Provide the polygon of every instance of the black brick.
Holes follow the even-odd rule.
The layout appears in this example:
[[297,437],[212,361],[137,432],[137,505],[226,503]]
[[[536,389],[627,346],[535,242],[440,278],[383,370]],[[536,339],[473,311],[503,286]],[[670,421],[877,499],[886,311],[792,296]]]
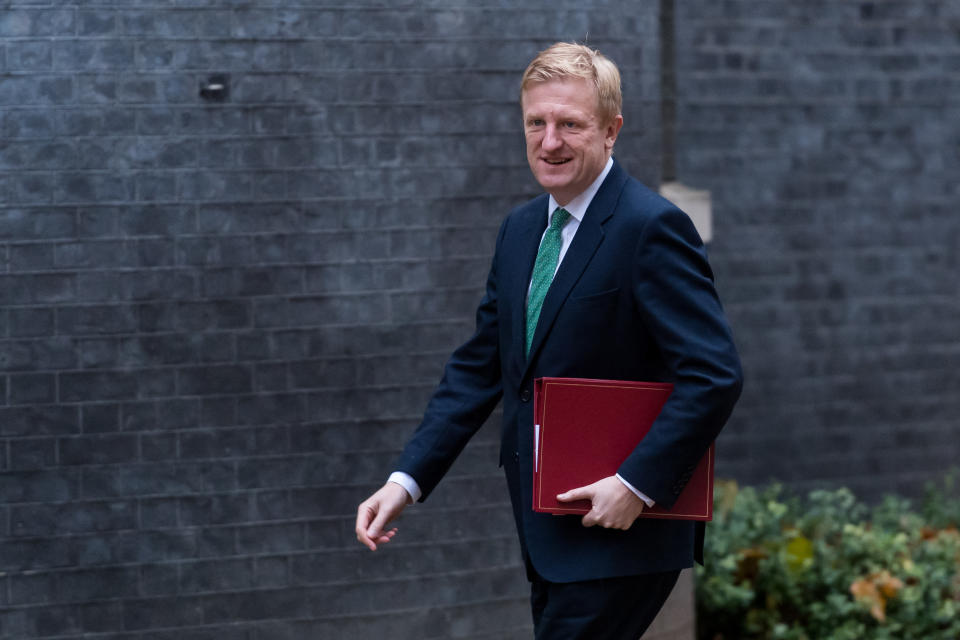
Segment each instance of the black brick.
[[146,599],[129,599],[123,602],[123,628],[132,631],[139,631],[167,627],[194,626],[202,624],[204,620],[203,608],[198,606],[184,606],[183,600],[173,596]]
[[135,527],[136,518],[134,505],[128,502],[74,502],[60,505],[48,504],[24,506],[14,506],[11,510],[11,528],[14,536],[51,536],[74,533],[101,532],[131,529]]
[[46,470],[36,471],[6,472],[0,475],[0,492],[5,503],[38,502],[62,502],[70,499],[77,494],[78,477],[75,473],[64,470]]
[[136,592],[138,584],[138,570],[128,568],[108,568],[106,569],[91,569],[63,573],[58,580],[64,599],[71,601],[83,601],[119,598]]
[[52,438],[26,438],[10,441],[9,445],[10,470],[32,470],[56,466],[56,440]]
[[[122,616],[123,606],[121,602],[97,602],[80,606],[79,613],[82,627],[86,633],[94,633],[98,632],[109,633],[122,628]],[[111,638],[108,634],[105,638]]]
[[112,305],[97,305],[78,307],[61,307],[58,311],[58,333],[69,335],[102,334],[131,333],[136,330],[136,317],[135,310],[131,307]]
[[35,604],[51,604],[57,601],[58,596],[57,589],[57,576],[53,573],[43,573],[43,574],[12,576],[9,583],[10,595],[10,603],[14,605]]
[[178,511],[177,500],[166,498],[164,499],[158,499],[142,500],[140,503],[140,526],[145,529],[175,528],[178,523]]
[[75,407],[57,406],[39,406],[35,407],[0,408],[0,432],[5,436],[27,435],[32,436],[51,434],[70,434],[80,432],[79,410]]
[[122,372],[92,372],[88,373],[64,373],[59,376],[59,397],[62,402],[84,402],[129,399],[137,397],[140,386],[136,377]]
[[55,402],[57,397],[56,377],[52,374],[22,374],[10,376],[9,381],[8,397],[10,405],[37,404],[49,404]]
[[179,591],[179,577],[181,565],[177,564],[161,564],[157,565],[146,565],[141,569],[139,585],[141,594],[148,597],[171,595],[176,595]]
[[118,463],[131,463],[137,461],[137,439],[135,435],[95,435],[69,438],[61,438],[59,442],[59,461],[65,465],[92,465]]
[[240,366],[213,366],[209,367],[197,367],[180,370],[178,374],[180,393],[190,396],[197,395],[214,395],[222,393],[243,393],[252,391],[252,373],[248,368]]
[[70,556],[68,547],[59,540],[48,539],[16,540],[6,536],[0,543],[0,566],[5,570],[20,571],[45,569],[70,566],[73,560]]

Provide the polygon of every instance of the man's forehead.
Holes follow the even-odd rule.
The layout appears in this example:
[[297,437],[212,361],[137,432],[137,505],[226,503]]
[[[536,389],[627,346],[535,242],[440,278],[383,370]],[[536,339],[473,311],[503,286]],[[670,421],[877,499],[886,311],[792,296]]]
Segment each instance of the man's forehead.
[[551,101],[546,101],[523,105],[523,114],[526,116],[546,116],[553,115],[558,116],[575,117],[586,119],[594,118],[598,116],[598,112],[596,108],[584,107],[563,102]]
[[[553,80],[536,83],[524,89],[521,94],[521,106],[524,113],[532,111],[550,111],[577,112],[587,116],[596,116],[600,111],[599,97],[595,88],[585,80],[581,78],[570,78],[578,85],[583,83],[587,86],[575,86],[575,91],[571,92],[568,80]],[[532,92],[536,94],[536,102],[531,102],[529,98]],[[586,97],[592,94],[593,101]]]
[[530,82],[522,88],[521,96],[525,96],[530,92],[540,89],[554,87],[558,89],[565,87],[572,86],[576,87],[578,91],[591,90],[596,95],[596,86],[587,79],[577,76],[559,76],[551,79]]

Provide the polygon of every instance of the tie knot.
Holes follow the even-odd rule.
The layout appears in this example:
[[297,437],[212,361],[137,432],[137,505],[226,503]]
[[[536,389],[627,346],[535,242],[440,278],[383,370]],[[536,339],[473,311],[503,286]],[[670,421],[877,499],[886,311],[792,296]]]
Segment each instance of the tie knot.
[[553,214],[550,226],[551,230],[561,230],[570,217],[570,213],[561,207],[558,207]]

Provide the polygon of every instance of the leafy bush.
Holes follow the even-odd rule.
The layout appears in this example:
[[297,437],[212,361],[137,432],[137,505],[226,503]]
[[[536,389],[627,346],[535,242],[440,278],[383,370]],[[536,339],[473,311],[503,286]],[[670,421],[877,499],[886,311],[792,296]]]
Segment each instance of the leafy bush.
[[857,501],[849,489],[811,492],[804,501],[775,485],[762,489],[738,488],[735,483],[717,483],[715,498],[715,518],[708,531],[705,550],[706,566],[697,568],[696,594],[698,637],[703,640],[960,640],[960,502],[954,496],[951,477],[940,487],[931,489],[917,511],[906,498],[889,497],[872,509]]

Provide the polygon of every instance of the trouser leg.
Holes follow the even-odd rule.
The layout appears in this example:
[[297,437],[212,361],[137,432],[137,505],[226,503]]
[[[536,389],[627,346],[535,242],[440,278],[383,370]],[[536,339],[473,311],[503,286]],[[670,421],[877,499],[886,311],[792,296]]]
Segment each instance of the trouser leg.
[[531,603],[536,640],[637,640],[654,619],[674,587],[680,571],[668,572],[567,583],[552,583],[537,576],[531,583]]

